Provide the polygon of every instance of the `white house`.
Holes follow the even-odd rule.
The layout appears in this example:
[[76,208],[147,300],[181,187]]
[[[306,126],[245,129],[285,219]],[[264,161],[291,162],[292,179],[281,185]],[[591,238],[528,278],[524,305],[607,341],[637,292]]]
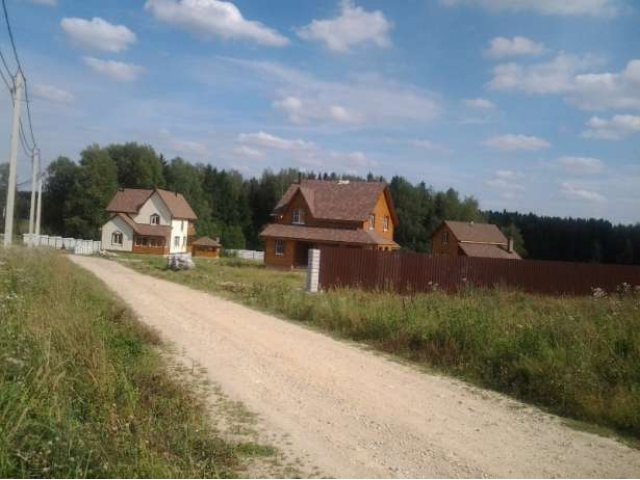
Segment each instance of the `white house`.
[[197,217],[182,194],[155,188],[157,189],[120,189],[115,195],[106,208],[112,217],[102,226],[102,245],[105,250],[164,255],[188,252],[189,237],[195,235],[195,222]]

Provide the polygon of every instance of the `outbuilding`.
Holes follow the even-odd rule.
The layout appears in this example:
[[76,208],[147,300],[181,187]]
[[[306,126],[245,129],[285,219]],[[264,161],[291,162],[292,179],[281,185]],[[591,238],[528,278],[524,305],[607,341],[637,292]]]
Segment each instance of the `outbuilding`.
[[220,254],[220,250],[222,246],[220,243],[219,238],[213,239],[206,237],[201,237],[193,242],[191,245],[192,249],[192,256],[195,257],[215,258],[219,258]]

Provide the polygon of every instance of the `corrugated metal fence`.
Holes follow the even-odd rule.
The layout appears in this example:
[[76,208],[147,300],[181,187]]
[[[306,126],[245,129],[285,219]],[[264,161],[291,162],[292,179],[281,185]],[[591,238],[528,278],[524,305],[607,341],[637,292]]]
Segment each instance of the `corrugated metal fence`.
[[592,293],[595,288],[613,291],[624,283],[634,286],[640,285],[640,267],[632,266],[525,260],[511,260],[480,258],[436,256],[404,252],[389,252],[324,246],[321,250],[319,283],[321,289],[340,287],[355,287],[367,290],[389,290],[401,293],[423,292],[438,289],[451,292],[468,287],[491,287],[504,286],[534,293],[583,295]]
[[79,255],[90,255],[98,253],[101,251],[101,241],[86,240],[71,238],[65,238],[57,236],[35,235],[23,234],[23,245],[32,245],[38,247],[45,247],[69,251]]

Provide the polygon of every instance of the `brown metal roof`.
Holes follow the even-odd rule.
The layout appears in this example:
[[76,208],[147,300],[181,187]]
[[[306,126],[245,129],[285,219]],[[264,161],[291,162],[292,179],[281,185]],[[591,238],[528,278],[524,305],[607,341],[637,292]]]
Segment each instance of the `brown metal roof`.
[[496,225],[491,224],[470,222],[450,221],[445,221],[444,224],[449,227],[458,242],[468,242],[483,243],[507,245],[508,241],[505,236]]
[[279,238],[334,243],[344,243],[370,245],[381,245],[398,246],[394,241],[385,239],[373,232],[357,229],[338,229],[291,225],[279,224],[268,224],[260,234],[261,237]]
[[131,227],[136,234],[146,236],[150,236],[163,237],[168,238],[171,233],[171,227],[163,225],[157,225],[143,224],[137,223],[126,214],[122,213],[115,214]]
[[464,243],[458,243],[461,250],[469,257],[497,258],[504,259],[520,259],[521,257],[515,251],[510,253],[503,247],[498,245],[492,244]]
[[137,213],[142,206],[153,193],[156,191],[169,210],[173,218],[191,220],[196,220],[197,217],[182,194],[160,189],[151,190],[149,189],[131,189],[127,188],[118,190],[106,208],[107,212],[118,213]]
[[[366,221],[373,210],[381,193],[388,191],[387,184],[383,182],[350,182],[336,181],[304,180],[299,184],[291,185],[274,209],[274,213],[278,213],[287,206],[298,192],[302,194],[310,210],[312,216],[317,219],[347,221]],[[398,224],[393,204],[389,202],[394,224]]]
[[220,247],[222,246],[219,242],[208,237],[202,237],[192,242],[192,245],[199,246]]
[[137,212],[151,195],[154,190],[146,189],[123,189],[118,190],[106,208],[108,212],[138,213]]
[[156,189],[158,194],[168,207],[173,217],[179,219],[194,220],[198,219],[196,215],[189,204],[181,193],[166,191],[167,190]]

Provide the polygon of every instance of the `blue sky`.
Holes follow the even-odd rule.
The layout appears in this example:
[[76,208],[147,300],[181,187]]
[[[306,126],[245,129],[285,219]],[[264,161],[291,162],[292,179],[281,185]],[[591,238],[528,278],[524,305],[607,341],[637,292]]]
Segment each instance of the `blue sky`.
[[[255,176],[267,168],[296,167],[304,169],[363,174],[399,175],[440,188],[451,187],[479,199],[482,207],[565,216],[604,217],[616,222],[640,222],[640,4],[623,0],[317,0],[224,1],[214,0],[7,0],[15,35],[31,90],[34,128],[46,162],[62,154],[75,158],[87,144],[133,141],[150,144],[167,157],[178,156]],[[9,152],[10,95],[3,95],[0,107],[0,151]],[[28,179],[28,164],[22,156],[18,180]],[[0,36],[1,49],[10,52],[6,33]]]

